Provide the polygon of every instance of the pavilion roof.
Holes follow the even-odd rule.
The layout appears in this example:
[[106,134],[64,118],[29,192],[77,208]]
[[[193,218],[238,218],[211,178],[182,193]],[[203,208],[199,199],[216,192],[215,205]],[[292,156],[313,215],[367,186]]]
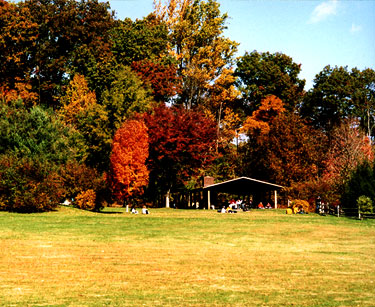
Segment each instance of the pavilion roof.
[[234,194],[241,195],[249,194],[255,192],[261,192],[277,190],[283,188],[283,186],[263,181],[247,177],[240,177],[234,179],[225,181],[223,182],[210,185],[203,188],[203,190],[208,190],[217,192],[230,193]]

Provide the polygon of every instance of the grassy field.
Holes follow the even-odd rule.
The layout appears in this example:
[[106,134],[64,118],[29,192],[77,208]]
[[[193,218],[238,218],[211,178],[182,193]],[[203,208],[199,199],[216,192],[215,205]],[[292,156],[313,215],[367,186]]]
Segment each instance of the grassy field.
[[311,214],[307,215],[285,215],[283,210],[259,210],[235,214],[221,214],[208,210],[197,211],[165,209],[152,209],[149,216],[131,215],[118,208],[108,208],[102,213],[94,213],[63,207],[55,212],[25,215],[0,212],[0,301],[2,306],[284,306],[375,306],[375,221],[367,220],[362,221]]

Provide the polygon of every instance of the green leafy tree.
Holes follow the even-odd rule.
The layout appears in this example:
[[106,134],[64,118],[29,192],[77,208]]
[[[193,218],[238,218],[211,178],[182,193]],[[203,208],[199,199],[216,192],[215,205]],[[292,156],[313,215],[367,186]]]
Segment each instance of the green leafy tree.
[[334,67],[326,66],[320,73],[316,75],[313,88],[308,92],[300,108],[300,114],[312,122],[317,127],[329,132],[335,127],[340,125],[343,119],[350,117],[354,115],[354,109],[352,100],[354,91],[354,80],[347,67]]
[[282,53],[276,53],[272,54],[268,52],[261,53],[254,51],[250,53],[246,52],[243,56],[238,59],[235,74],[238,78],[238,86],[242,94],[242,104],[246,114],[249,115],[259,107],[262,100],[269,95],[273,95],[282,100],[286,109],[290,111],[294,110],[298,103],[303,99],[305,80],[298,78],[298,76],[301,71],[301,65],[294,62],[292,58]]
[[170,60],[167,56],[169,38],[167,26],[165,22],[158,18],[153,14],[151,14],[140,20],[133,21],[129,18],[127,18],[123,21],[120,20],[116,21],[116,26],[111,30],[113,43],[112,51],[118,64],[126,66],[131,66],[133,62],[148,60],[163,59],[166,65]]
[[346,184],[344,192],[341,198],[341,202],[344,209],[349,214],[354,214],[355,210],[353,210],[357,208],[357,200],[363,195],[368,196],[373,203],[375,200],[375,163],[370,163],[369,161],[365,161],[365,162],[359,165],[352,173],[350,179]]
[[116,72],[114,81],[111,83],[110,88],[103,93],[102,102],[108,115],[108,126],[112,137],[121,126],[125,119],[136,113],[141,113],[150,109],[153,102],[151,94],[149,89],[144,87],[144,84],[134,72],[132,72],[130,67],[125,66]]
[[10,106],[0,103],[0,194],[6,210],[22,212],[33,212],[50,210],[57,206],[58,202],[64,194],[63,183],[60,175],[60,171],[68,161],[83,159],[85,152],[80,134],[64,125],[55,117],[53,113],[38,106],[28,109],[23,106],[22,102],[16,101]]
[[375,137],[375,71],[369,68],[362,71],[355,69],[352,70],[352,75],[355,80],[353,99],[355,110],[356,116],[359,118],[361,127],[365,130],[368,137]]
[[112,137],[113,133],[109,125],[110,125],[108,113],[104,106],[97,103],[95,103],[76,115],[77,121],[75,125],[76,128],[80,133],[84,139],[85,145],[85,150],[87,154],[85,161],[87,165],[95,168],[100,171],[108,171],[109,163],[109,157],[111,149]]

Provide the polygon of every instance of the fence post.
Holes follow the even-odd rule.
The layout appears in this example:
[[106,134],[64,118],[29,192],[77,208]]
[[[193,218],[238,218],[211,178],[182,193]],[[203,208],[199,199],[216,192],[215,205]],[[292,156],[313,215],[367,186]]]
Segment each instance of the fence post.
[[337,216],[340,217],[340,205],[337,205]]

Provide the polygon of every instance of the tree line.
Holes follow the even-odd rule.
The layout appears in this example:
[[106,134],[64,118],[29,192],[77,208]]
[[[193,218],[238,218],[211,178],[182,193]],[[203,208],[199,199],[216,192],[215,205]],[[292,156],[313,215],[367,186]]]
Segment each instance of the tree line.
[[[243,176],[274,182],[287,187],[289,197],[311,199],[319,195],[330,203],[353,206],[360,195],[364,195],[375,201],[373,143],[375,131],[375,71],[370,68],[361,71],[356,68],[326,66],[315,78],[313,88],[305,91],[305,80],[298,78],[302,67],[286,54],[252,51],[236,58],[238,43],[224,36],[228,16],[220,11],[220,3],[212,0],[173,0],[154,2],[154,11],[142,19],[117,19],[109,4],[93,0],[47,0],[12,2],[0,0],[0,210],[27,212],[51,210],[65,198],[75,199],[78,207],[98,210],[107,203],[138,200],[153,202],[176,190],[185,191],[197,187],[201,175],[210,175],[220,180]],[[366,188],[358,189],[358,178],[366,183]],[[242,135],[242,142],[233,142]]]

